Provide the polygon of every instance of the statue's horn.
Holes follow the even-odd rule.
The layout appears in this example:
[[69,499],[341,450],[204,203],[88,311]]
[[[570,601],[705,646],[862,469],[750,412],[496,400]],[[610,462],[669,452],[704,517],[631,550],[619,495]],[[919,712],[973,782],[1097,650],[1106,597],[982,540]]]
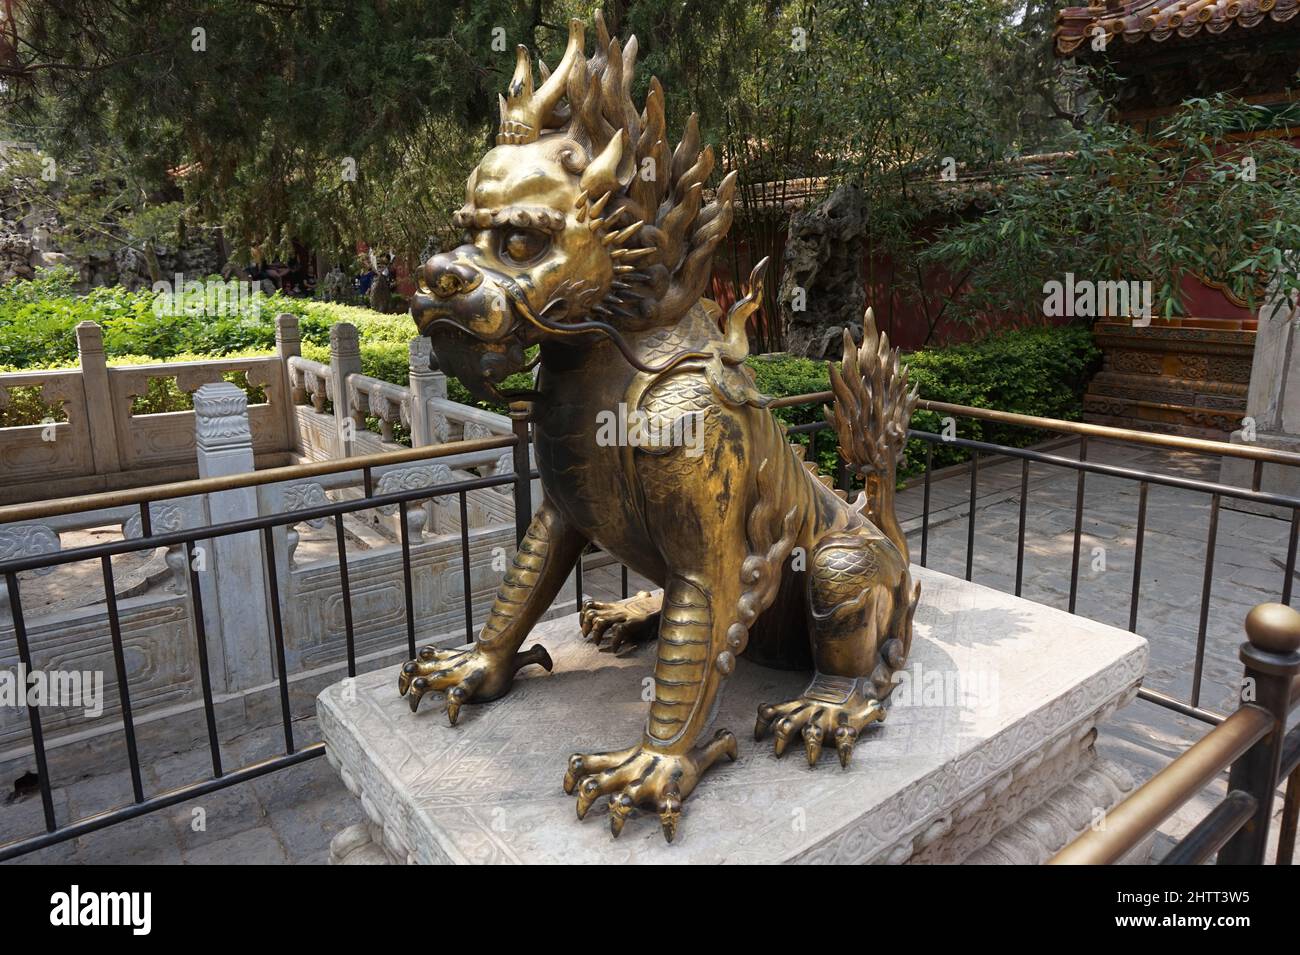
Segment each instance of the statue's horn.
[[522,46],[518,47],[516,67],[503,102],[499,141],[517,144],[535,141],[539,137],[549,118],[565,93],[570,73],[583,55],[585,36],[585,24],[575,18],[570,20],[568,43],[562,59],[554,71],[545,76],[542,86],[534,90],[532,71],[527,49]]
[[565,92],[570,72],[583,56],[585,40],[585,24],[577,18],[572,18],[569,25],[569,35],[566,50],[559,64],[534,96],[534,105],[539,128],[559,102]]
[[526,103],[534,97],[534,84],[528,48],[521,44],[516,47],[516,65],[515,70],[507,90],[507,95],[509,103]]

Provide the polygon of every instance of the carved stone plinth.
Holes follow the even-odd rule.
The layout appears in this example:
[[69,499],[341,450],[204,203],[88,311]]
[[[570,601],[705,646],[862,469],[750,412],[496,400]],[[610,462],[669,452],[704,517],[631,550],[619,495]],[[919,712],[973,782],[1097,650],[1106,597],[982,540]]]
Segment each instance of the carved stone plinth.
[[791,697],[804,687],[807,674],[766,670],[741,660],[726,689],[713,726],[732,728],[742,740],[739,761],[713,769],[687,803],[676,842],[666,845],[656,818],[635,814],[618,840],[612,839],[600,804],[580,823],[560,785],[569,753],[627,745],[640,735],[645,716],[644,687],[654,660],[646,648],[622,658],[582,643],[572,615],[543,625],[534,633],[556,660],[554,674],[525,671],[507,698],[465,709],[455,729],[437,705],[413,715],[396,691],[397,668],[383,669],[325,689],[317,702],[329,758],[370,819],[335,838],[330,861],[346,863],[391,861],[454,864],[499,862],[864,863],[1041,862],[1117,803],[1134,785],[1125,769],[1099,759],[1093,747],[1096,726],[1132,698],[1146,669],[1147,645],[1141,637],[945,575],[912,568],[923,589],[909,669],[886,722],[864,734],[846,771],[828,754],[813,771],[796,745],[779,761],[768,744],[749,741],[758,704]]
[[1245,411],[1256,333],[1249,323],[1230,320],[1185,318],[1181,319],[1155,319],[1146,327],[1110,320],[1099,321],[1094,328],[1094,339],[1103,353],[1103,368],[1090,381],[1084,400],[1084,419],[1089,422],[1126,428],[1221,440],[1240,425]]
[[[1259,327],[1259,347],[1254,355],[1245,423],[1230,436],[1232,442],[1300,454],[1300,308],[1276,296],[1261,312]],[[1300,498],[1300,467],[1266,463],[1260,475],[1259,490]],[[1250,488],[1254,479],[1254,463],[1248,460],[1224,458],[1221,467],[1220,482]],[[1290,508],[1274,507],[1227,499],[1228,506],[1290,519]]]

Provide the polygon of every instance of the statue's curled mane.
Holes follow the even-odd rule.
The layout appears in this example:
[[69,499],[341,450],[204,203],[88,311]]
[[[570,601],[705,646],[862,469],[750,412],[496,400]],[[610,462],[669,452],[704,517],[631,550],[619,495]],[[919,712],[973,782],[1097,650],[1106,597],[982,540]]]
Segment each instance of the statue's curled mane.
[[[498,145],[521,145],[557,135],[573,144],[560,154],[568,171],[579,176],[594,162],[608,163],[620,187],[601,195],[579,195],[577,217],[601,237],[615,262],[615,281],[601,300],[578,302],[598,317],[659,323],[681,316],[704,294],[711,272],[714,250],[732,224],[735,172],[723,178],[712,201],[704,203],[704,187],[715,166],[712,146],[701,147],[697,118],[691,114],[680,142],[670,153],[667,143],[663,91],[657,78],[651,79],[643,110],[637,111],[630,94],[639,44],[633,35],[623,45],[609,34],[601,14],[596,15],[597,48],[590,58],[584,56],[584,24],[572,19],[566,52],[553,74],[540,62],[542,85],[536,89],[527,47],[518,47],[516,69],[501,104],[501,120],[497,139]],[[488,225],[474,221],[484,213],[466,207],[454,219],[461,227]]]

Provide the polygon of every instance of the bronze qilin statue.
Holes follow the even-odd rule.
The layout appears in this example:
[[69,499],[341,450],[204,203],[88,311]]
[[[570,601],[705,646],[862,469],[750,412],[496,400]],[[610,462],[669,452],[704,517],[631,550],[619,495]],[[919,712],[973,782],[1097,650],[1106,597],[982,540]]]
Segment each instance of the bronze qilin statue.
[[[677,831],[682,803],[717,759],[737,756],[737,739],[725,728],[706,738],[719,691],[742,654],[756,663],[813,672],[802,696],[759,708],[755,737],[774,729],[777,756],[799,735],[812,765],[830,743],[845,766],[864,727],[884,717],[894,673],[906,660],[919,588],[910,581],[906,543],[892,510],[896,466],[915,399],[896,354],[868,317],[860,351],[846,332],[843,371],[831,368],[837,405],[827,410],[846,460],[865,479],[867,491],[850,504],[807,468],[746,369],[746,321],[759,305],[762,262],[751,277],[751,290],[726,314],[703,297],[714,253],[732,223],[735,173],[725,176],[708,202],[704,188],[715,164],[692,116],[677,147],[668,147],[662,88],[653,78],[642,111],[630,99],[637,40],[620,45],[597,15],[595,53],[584,56],[584,24],[572,21],[566,52],[556,69],[535,82],[524,47],[502,105],[498,140],[468,179],[466,203],[454,216],[467,241],[425,263],[411,313],[444,368],[476,395],[529,404],[544,495],[475,644],[465,649],[427,648],[403,668],[399,686],[414,710],[429,691],[444,691],[453,725],[465,705],[506,695],[520,667],[552,664],[543,646],[519,649],[591,541],[663,588],[662,596],[640,595],[629,602],[585,605],[581,629],[592,640],[658,638],[653,695],[643,736],[621,749],[572,755],[563,780],[581,818],[604,795],[615,836],[635,807],[656,813],[670,842]],[[600,441],[597,421],[614,408],[666,425],[687,420],[696,426],[693,444]],[[503,390],[504,378],[527,367],[526,349],[539,345],[535,389]]]

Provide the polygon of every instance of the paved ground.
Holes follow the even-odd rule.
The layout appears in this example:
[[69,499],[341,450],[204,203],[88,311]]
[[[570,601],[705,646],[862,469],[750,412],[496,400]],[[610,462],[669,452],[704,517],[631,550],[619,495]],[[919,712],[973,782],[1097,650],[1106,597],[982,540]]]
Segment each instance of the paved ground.
[[[1151,660],[1144,686],[1187,701],[1191,700],[1211,509],[1209,495],[1152,485],[1149,491],[1136,631],[1150,640]],[[1237,654],[1244,637],[1243,619],[1255,604],[1281,599],[1290,523],[1223,507],[1220,511],[1207,623],[1200,706],[1224,714],[1233,710],[1242,670]],[[1140,485],[1121,478],[1086,476],[1076,613],[1119,627],[1128,628]],[[1023,597],[1068,610],[1077,483],[1076,471],[1031,464],[1027,498]],[[1007,461],[979,469],[972,580],[1014,593],[1020,500],[1021,462]],[[1140,699],[1115,717],[1098,739],[1101,753],[1126,765],[1142,783],[1211,729],[1208,725]],[[966,567],[970,483],[968,472],[932,484],[927,566],[963,577]],[[1106,442],[1090,442],[1088,459],[1162,474],[1217,482],[1218,460]],[[1204,816],[1226,789],[1222,780],[1162,827],[1158,854]],[[899,510],[918,560],[923,491],[918,485],[900,495]],[[1078,457],[1078,445],[1072,442],[1049,452],[1060,457]]]
[[[362,817],[324,758],[319,759],[32,855],[28,861],[125,862],[321,862],[332,834]],[[1151,640],[1152,660],[1145,686],[1188,700],[1191,696],[1210,509],[1206,495],[1153,486],[1149,495],[1137,631]],[[1286,522],[1223,508],[1220,512],[1200,704],[1219,713],[1231,711],[1241,668],[1236,656],[1245,615],[1256,603],[1280,598],[1288,530]],[[1088,476],[1076,611],[1097,620],[1127,628],[1139,494],[1136,482]],[[1076,473],[1034,464],[1029,477],[1023,596],[1064,609],[1068,605],[1076,487]],[[1008,591],[1014,590],[1021,467],[1018,460],[981,467],[975,504],[974,581]],[[1114,718],[1098,742],[1105,755],[1126,764],[1142,782],[1209,730],[1208,725],[1140,700]],[[928,566],[945,572],[965,575],[970,477],[959,473],[932,483]],[[1089,458],[1154,472],[1215,480],[1218,466],[1206,458],[1093,442]],[[79,816],[129,800],[130,783],[124,773],[82,779],[56,792],[61,817]],[[146,768],[149,792],[203,777],[206,753],[190,752],[155,761]],[[0,808],[0,818],[7,833],[34,831],[39,826],[40,798],[31,793]],[[1212,790],[1162,827],[1158,854],[1203,816],[1215,798]],[[912,541],[914,559],[919,559],[922,491],[919,485],[900,493],[899,508]],[[247,761],[277,753],[278,729],[228,742]],[[587,574],[587,593],[615,597],[620,586],[617,567]],[[312,720],[302,720],[294,734],[302,741],[318,739]],[[1078,447],[1066,444],[1051,453],[1073,457]]]

